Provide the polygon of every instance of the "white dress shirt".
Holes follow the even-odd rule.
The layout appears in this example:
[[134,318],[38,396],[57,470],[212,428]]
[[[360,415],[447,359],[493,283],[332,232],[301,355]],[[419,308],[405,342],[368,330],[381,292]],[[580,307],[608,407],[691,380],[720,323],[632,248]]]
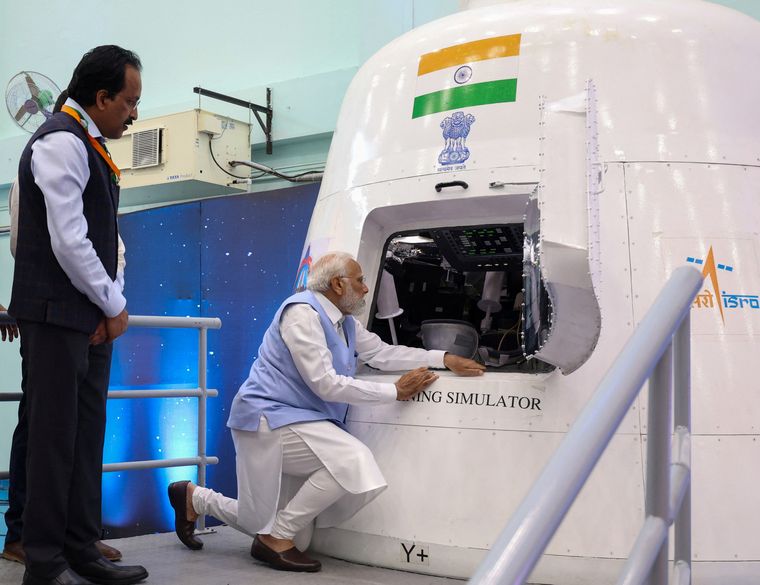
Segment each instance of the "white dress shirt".
[[[371,402],[394,402],[398,396],[395,384],[374,382],[336,374],[318,313],[309,304],[293,304],[286,308],[280,319],[280,333],[285,344],[289,349],[295,365],[307,386],[325,401],[359,404]],[[422,366],[433,368],[444,368],[444,351],[428,350],[386,344],[375,334],[368,331],[358,320],[354,320],[355,324],[356,349],[359,359],[370,366],[385,371],[407,370]],[[343,319],[343,313],[321,293],[314,293],[338,333],[342,334],[339,324]]]
[[[18,178],[15,178],[11,185],[9,193],[8,203],[10,218],[10,247],[12,256],[15,258],[18,230],[18,207],[19,195]],[[126,252],[125,245],[119,234],[117,243],[118,245],[117,272],[116,281],[119,285],[122,293],[125,285],[124,277],[124,273],[126,265],[125,252]]]
[[[88,236],[88,225],[84,216],[82,194],[90,177],[87,150],[82,141],[70,132],[62,131],[47,134],[35,141],[32,146],[31,169],[37,185],[42,190],[47,212],[47,226],[50,234],[52,250],[58,262],[75,287],[103,311],[107,317],[115,317],[126,307],[126,300],[122,292],[124,284],[110,279]],[[103,136],[94,122],[74,100],[68,99],[65,104],[80,112],[90,134],[96,139]]]
[[19,193],[18,180],[17,176],[11,184],[8,197],[8,206],[10,218],[10,250],[13,257],[15,257],[18,229],[18,203]]

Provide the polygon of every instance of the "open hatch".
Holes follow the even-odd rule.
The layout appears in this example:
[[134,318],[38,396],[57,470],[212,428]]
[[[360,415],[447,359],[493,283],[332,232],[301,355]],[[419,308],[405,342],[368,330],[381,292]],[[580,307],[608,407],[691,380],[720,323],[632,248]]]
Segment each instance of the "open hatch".
[[537,259],[522,222],[419,230],[393,234],[386,242],[384,253],[385,259],[374,296],[369,328],[387,342],[430,349],[441,349],[475,359],[490,368],[501,371],[534,373],[552,371],[554,366],[532,357],[548,331],[552,309],[548,294],[540,281]]

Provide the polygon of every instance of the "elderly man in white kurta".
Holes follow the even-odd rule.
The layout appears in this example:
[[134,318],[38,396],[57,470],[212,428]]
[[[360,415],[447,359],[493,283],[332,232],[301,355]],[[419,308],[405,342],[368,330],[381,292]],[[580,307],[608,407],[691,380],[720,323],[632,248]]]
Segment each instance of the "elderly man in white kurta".
[[[183,543],[193,550],[203,545],[193,534],[194,522],[199,515],[210,515],[254,537],[251,556],[279,570],[315,572],[322,566],[295,547],[295,535],[309,533],[314,519],[318,517],[318,526],[334,526],[348,519],[388,486],[368,447],[346,431],[345,420],[348,404],[386,403],[410,398],[433,383],[438,376],[427,368],[447,368],[460,375],[482,375],[484,367],[476,362],[448,353],[386,344],[352,317],[364,307],[367,290],[360,265],[348,254],[337,252],[325,255],[311,267],[307,289],[284,300],[265,336],[249,375],[234,398],[228,422],[237,453],[238,500],[188,482],[175,482],[169,486],[169,497],[176,514],[176,532]],[[377,369],[395,371],[416,368],[400,377],[396,383],[378,383],[354,378],[358,359]],[[282,477],[299,479],[301,487],[278,512],[278,501],[287,500]]]

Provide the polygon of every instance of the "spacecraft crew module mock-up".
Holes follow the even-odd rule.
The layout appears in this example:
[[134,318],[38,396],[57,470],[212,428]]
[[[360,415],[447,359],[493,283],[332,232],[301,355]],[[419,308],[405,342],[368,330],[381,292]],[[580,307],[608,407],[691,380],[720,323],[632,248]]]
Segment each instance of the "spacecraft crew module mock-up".
[[[329,249],[351,251],[362,264],[373,301],[364,323],[388,342],[441,348],[479,359],[489,367],[484,377],[470,379],[446,375],[410,402],[348,410],[348,428],[372,449],[390,485],[384,494],[340,527],[316,529],[316,550],[357,562],[445,576],[470,577],[672,272],[684,264],[699,268],[706,280],[692,307],[692,442],[693,570],[696,583],[743,583],[760,574],[760,498],[760,387],[752,367],[760,352],[760,81],[756,73],[760,44],[760,23],[742,14],[701,0],[577,0],[571,3],[523,0],[471,3],[464,11],[412,30],[380,50],[358,72],[345,96],[305,247],[299,278],[305,278],[310,261]],[[644,391],[634,404],[531,577],[541,583],[607,583],[619,572],[643,520],[647,403]],[[391,382],[395,377],[366,369],[361,376]]]

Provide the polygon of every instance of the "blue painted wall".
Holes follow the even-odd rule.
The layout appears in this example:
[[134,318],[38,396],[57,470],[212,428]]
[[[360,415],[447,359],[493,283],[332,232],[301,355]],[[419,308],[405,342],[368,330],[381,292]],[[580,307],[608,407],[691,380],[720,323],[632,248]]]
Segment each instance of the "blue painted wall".
[[[281,301],[291,293],[307,228],[318,190],[317,184],[258,194],[228,197],[128,214],[121,219],[123,238],[128,243],[127,292],[131,314],[209,316],[223,319],[222,329],[208,332],[208,386],[219,390],[219,397],[208,400],[208,454],[220,456],[220,465],[208,468],[209,485],[233,497],[236,493],[234,448],[226,424],[230,403],[248,372],[264,332]],[[185,457],[196,455],[197,399],[158,399],[115,400],[109,401],[105,462]],[[197,386],[197,333],[192,330],[169,330],[132,327],[115,346],[110,388],[193,388]],[[173,516],[165,495],[168,482],[196,478],[195,468],[174,468],[163,470],[115,472],[104,474],[104,525],[110,537],[173,529]]]

